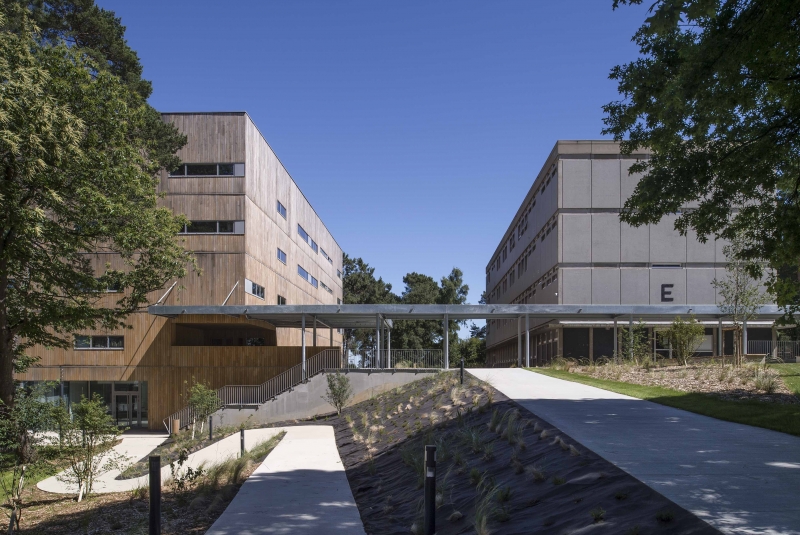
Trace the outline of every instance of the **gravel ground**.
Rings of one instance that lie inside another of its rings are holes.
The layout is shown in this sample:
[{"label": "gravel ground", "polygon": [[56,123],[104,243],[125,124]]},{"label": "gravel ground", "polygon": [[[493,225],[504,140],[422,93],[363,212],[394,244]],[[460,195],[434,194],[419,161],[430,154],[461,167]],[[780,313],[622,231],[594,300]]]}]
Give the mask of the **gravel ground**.
[{"label": "gravel ground", "polygon": [[748,364],[738,367],[728,364],[706,362],[684,366],[666,366],[647,369],[628,364],[615,364],[611,363],[595,366],[575,366],[570,368],[570,372],[588,375],[593,377],[649,386],[657,386],[686,392],[714,394],[726,399],[750,399],[787,404],[800,403],[800,399],[786,386],[778,373],[768,367],[764,373],[768,376],[767,382],[772,382],[774,390],[770,393],[759,387],[764,383],[757,384],[756,377],[757,370],[764,370],[760,365]]}]

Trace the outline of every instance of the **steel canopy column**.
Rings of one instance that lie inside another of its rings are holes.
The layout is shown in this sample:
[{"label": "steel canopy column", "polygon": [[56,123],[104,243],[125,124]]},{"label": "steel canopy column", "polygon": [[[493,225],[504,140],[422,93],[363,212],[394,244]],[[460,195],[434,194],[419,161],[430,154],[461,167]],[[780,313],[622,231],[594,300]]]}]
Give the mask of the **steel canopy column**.
[{"label": "steel canopy column", "polygon": [[518,315],[517,328],[518,350],[517,366],[520,367],[522,366],[522,332],[521,334],[522,328],[522,317]]},{"label": "steel canopy column", "polygon": [[331,327],[329,327],[329,346],[332,347],[333,347],[334,342],[333,341],[333,328]]},{"label": "steel canopy column", "polygon": [[748,354],[748,350],[747,348],[748,344],[747,327],[747,318],[745,315],[743,319],[742,342],[742,358]]},{"label": "steel canopy column", "polygon": [[613,340],[613,347],[614,355],[615,359],[617,357],[618,349],[618,321],[615,317],[614,319]]},{"label": "steel canopy column", "polygon": [[632,314],[629,318],[629,329],[628,333],[629,341],[628,346],[629,344],[629,358],[632,362],[633,360],[633,323]]},{"label": "steel canopy column", "polygon": [[301,314],[301,360],[302,364],[301,369],[301,380],[305,383],[306,377],[306,357],[305,320],[305,314]]},{"label": "steel canopy column", "polygon": [[530,368],[530,333],[529,316],[530,315],[526,314],[525,319],[525,327],[526,331],[525,342],[525,366]]},{"label": "steel canopy column", "polygon": [[449,320],[447,314],[445,314],[443,322],[444,322],[444,336],[443,340],[444,358],[444,369],[449,369]]},{"label": "steel canopy column", "polygon": [[376,315],[376,332],[375,351],[374,362],[373,367],[380,368],[380,358],[381,336],[381,319],[380,315]]},{"label": "steel canopy column", "polygon": [[724,355],[723,327],[722,319],[721,316],[718,320],[717,341],[717,356],[723,357]]},{"label": "steel canopy column", "polygon": [[386,342],[387,344],[387,368],[391,368],[392,367],[391,358],[391,327],[389,327],[386,332],[387,336]]},{"label": "steel canopy column", "polygon": [[317,345],[317,319],[315,315],[313,318],[313,346],[316,347]]},{"label": "steel canopy column", "polygon": [[[777,356],[777,330],[774,322],[771,329],[771,356],[776,359]],[[62,388],[63,391],[63,385]],[[62,395],[63,398],[63,392]]]}]

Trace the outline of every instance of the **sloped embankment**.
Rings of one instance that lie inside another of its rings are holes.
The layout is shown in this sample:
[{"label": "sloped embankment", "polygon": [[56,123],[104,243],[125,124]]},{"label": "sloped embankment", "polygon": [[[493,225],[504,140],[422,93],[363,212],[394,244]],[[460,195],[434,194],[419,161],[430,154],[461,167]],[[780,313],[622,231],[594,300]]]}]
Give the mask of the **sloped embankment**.
[{"label": "sloped embankment", "polygon": [[338,446],[367,534],[421,533],[423,482],[423,445],[437,444],[437,535],[464,533],[623,534],[718,534],[715,529],[571,439],[552,426],[511,401],[485,383],[472,379],[460,387],[456,373],[442,373],[438,377],[420,380],[344,410],[342,417],[327,421],[335,426]]}]

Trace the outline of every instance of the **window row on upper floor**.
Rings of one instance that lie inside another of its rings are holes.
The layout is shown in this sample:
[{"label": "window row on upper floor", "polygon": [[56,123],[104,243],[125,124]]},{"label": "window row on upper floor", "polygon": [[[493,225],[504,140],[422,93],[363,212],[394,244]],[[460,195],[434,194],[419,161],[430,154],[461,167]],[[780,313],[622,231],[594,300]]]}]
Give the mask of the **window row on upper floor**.
[{"label": "window row on upper floor", "polygon": [[169,177],[196,177],[225,176],[244,177],[245,163],[184,163],[169,172]]},{"label": "window row on upper floor", "polygon": [[244,234],[244,221],[191,221],[178,233],[183,234]]}]

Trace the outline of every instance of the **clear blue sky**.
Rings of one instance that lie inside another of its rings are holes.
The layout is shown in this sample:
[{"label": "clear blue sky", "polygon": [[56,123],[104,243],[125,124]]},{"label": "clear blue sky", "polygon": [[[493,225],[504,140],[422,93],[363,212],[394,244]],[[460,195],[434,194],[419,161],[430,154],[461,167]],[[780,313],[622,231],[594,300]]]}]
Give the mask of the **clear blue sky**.
[{"label": "clear blue sky", "polygon": [[399,294],[404,273],[416,271],[440,278],[456,266],[462,269],[470,288],[469,302],[476,303],[485,287],[485,266],[544,161],[557,139],[601,139],[602,105],[617,98],[616,85],[607,78],[611,68],[638,56],[631,37],[647,16],[644,6],[611,9],[612,0],[379,2],[371,1],[205,1],[97,0],[100,6],[115,11],[127,28],[126,38],[142,59],[145,77],[155,84],[151,104],[161,111],[247,111],[342,247],[349,255],[363,257]]}]

